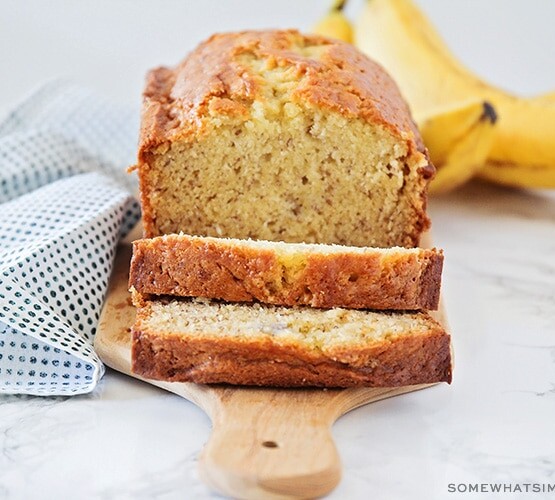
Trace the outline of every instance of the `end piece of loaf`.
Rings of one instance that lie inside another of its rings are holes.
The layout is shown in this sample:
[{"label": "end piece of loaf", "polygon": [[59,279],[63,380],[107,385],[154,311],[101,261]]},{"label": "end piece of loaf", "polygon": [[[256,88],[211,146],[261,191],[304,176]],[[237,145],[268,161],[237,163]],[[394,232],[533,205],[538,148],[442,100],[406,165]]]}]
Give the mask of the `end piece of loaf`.
[{"label": "end piece of loaf", "polygon": [[434,172],[419,133],[394,81],[376,64],[348,43],[293,31],[250,31],[215,35],[203,43],[175,68],[158,68],[149,73],[145,89],[137,167],[139,176],[145,237],[182,232],[190,234],[294,242],[331,243],[358,246],[417,246],[422,232],[429,224],[426,209],[427,186]]},{"label": "end piece of loaf", "polygon": [[200,299],[173,299],[142,302],[139,306],[136,322],[133,328],[132,371],[146,378],[168,381],[292,387],[308,386],[341,387],[361,386],[388,387],[451,381],[450,337],[440,325],[426,313],[372,312],[342,309],[323,310],[307,308],[290,308],[262,305],[227,304]]},{"label": "end piece of loaf", "polygon": [[443,255],[441,250],[394,248],[387,249],[311,244],[302,244],[189,236],[181,234],[134,241],[129,285],[143,295],[197,296],[235,302],[260,302],[284,306],[305,305],[321,308],[334,307],[401,310],[437,309],[439,300]]}]

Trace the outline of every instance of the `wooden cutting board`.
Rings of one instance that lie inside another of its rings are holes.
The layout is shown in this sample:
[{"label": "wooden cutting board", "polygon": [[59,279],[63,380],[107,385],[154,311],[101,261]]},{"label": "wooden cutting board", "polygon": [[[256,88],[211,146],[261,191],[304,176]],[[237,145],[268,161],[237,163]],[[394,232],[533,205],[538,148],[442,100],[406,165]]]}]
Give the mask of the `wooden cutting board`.
[{"label": "wooden cutting board", "polygon": [[163,382],[143,379],[131,373],[131,341],[130,328],[134,321],[135,312],[127,286],[132,241],[140,236],[140,229],[136,228],[130,236],[119,246],[109,287],[94,343],[95,350],[105,364],[116,370],[174,393],[196,404],[208,414],[213,424],[212,434],[201,455],[199,462],[201,476],[208,485],[222,494],[245,499],[311,498],[327,494],[340,482],[341,464],[331,433],[331,426],[340,416],[353,409],[365,404],[429,387],[433,384],[386,388],[320,389],[275,389],[200,385],[191,383]]}]

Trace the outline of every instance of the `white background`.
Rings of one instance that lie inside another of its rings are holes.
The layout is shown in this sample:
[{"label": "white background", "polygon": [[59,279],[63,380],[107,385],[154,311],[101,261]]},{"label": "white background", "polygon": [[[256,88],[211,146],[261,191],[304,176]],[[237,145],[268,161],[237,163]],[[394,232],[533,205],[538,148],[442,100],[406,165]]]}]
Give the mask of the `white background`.
[{"label": "white background", "polygon": [[[333,428],[344,469],[342,482],[332,496],[337,499],[398,499],[491,498],[486,495],[446,493],[448,482],[554,482],[555,461],[554,429],[555,415],[555,202],[543,193],[511,190],[476,184],[430,203],[436,244],[445,249],[446,259],[442,291],[452,328],[456,357],[454,383],[369,405],[344,416]],[[191,403],[110,371],[93,395],[67,399],[12,397],[0,399],[0,498],[138,498],[151,499],[206,498],[211,494],[197,477],[196,458],[211,429],[208,418]],[[216,31],[271,27],[308,29],[327,7],[326,0],[79,0],[0,0],[0,114],[48,78],[68,76],[120,101],[138,105],[145,71],[155,65],[174,65],[197,43]],[[529,95],[555,89],[555,0],[418,0],[460,59],[484,78],[507,89]],[[354,17],[363,0],[353,0],[347,12]],[[543,498],[547,496],[503,495],[503,498]]]},{"label": "white background", "polygon": [[[200,41],[215,32],[254,28],[291,27],[308,30],[327,7],[327,0],[51,0],[1,0],[0,5],[0,111],[7,109],[30,90],[48,78],[69,76],[121,101],[139,103],[144,73],[155,65],[174,65]],[[418,0],[457,55],[481,76],[507,89],[527,94],[555,89],[555,1],[549,0]],[[354,18],[362,5],[363,0],[352,0],[347,12]]]}]

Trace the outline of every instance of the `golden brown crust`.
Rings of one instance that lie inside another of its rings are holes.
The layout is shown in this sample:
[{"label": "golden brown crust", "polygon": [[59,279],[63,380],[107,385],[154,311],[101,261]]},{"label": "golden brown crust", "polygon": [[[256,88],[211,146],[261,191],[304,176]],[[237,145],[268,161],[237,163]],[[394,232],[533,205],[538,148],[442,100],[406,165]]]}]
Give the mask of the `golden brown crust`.
[{"label": "golden brown crust", "polygon": [[443,257],[441,250],[423,249],[393,253],[378,249],[370,249],[365,253],[350,251],[347,246],[343,252],[317,253],[307,250],[300,254],[303,262],[295,269],[280,261],[279,254],[271,247],[255,248],[230,242],[224,239],[190,237],[186,235],[169,235],[161,237],[134,241],[129,285],[141,294],[208,297],[233,302],[260,302],[285,306],[306,305],[322,308],[336,307],[401,310],[438,309]]},{"label": "golden brown crust", "polygon": [[439,325],[431,323],[430,330],[424,334],[399,336],[362,346],[335,349],[332,353],[325,354],[320,351],[310,351],[296,345],[285,346],[274,343],[269,336],[247,342],[228,339],[184,335],[180,333],[162,335],[142,329],[139,309],[139,317],[133,331],[132,358],[132,371],[142,377],[166,381],[288,387],[316,386],[321,387],[389,387],[440,382],[451,382],[451,364],[450,337]]},{"label": "golden brown crust", "polygon": [[[380,124],[389,129],[410,145],[411,149],[426,152],[421,137],[411,117],[410,112],[395,83],[383,68],[349,44],[316,35],[304,35],[294,30],[281,31],[249,31],[214,35],[200,45],[174,69],[162,67],[152,70],[148,75],[145,89],[140,144],[140,154],[151,148],[179,138],[188,137],[193,139],[203,132],[207,119],[216,114],[227,114],[237,116],[248,116],[248,108],[256,98],[260,98],[257,78],[247,66],[240,61],[240,56],[249,54],[273,67],[294,67],[300,83],[292,95],[292,99],[339,112],[346,116]],[[326,47],[317,59],[303,54],[302,50],[317,46]]]},{"label": "golden brown crust", "polygon": [[[381,67],[349,44],[315,35],[303,35],[293,30],[283,31],[248,31],[237,33],[216,34],[200,45],[174,69],[159,67],[148,74],[144,96],[138,158],[144,233],[145,237],[159,235],[149,194],[153,186],[148,185],[147,174],[154,151],[159,152],[176,140],[198,140],[209,130],[214,116],[230,116],[248,119],[252,102],[261,98],[261,79],[241,60],[245,56],[252,56],[269,67],[293,68],[299,83],[291,96],[291,101],[336,112],[348,117],[360,119],[385,127],[408,146],[408,155],[421,154],[428,155],[408,108],[395,83]],[[426,186],[436,170],[429,162],[420,169],[422,183],[415,220],[409,234],[399,244],[406,246],[418,245],[420,234],[430,225],[426,213]],[[311,56],[314,47],[323,49],[316,58]]]}]

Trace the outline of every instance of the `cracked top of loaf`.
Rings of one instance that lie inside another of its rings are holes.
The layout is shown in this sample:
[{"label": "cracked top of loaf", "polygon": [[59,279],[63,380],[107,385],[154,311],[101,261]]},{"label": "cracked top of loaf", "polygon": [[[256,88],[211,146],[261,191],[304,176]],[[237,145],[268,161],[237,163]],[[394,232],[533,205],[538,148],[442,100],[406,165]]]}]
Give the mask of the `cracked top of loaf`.
[{"label": "cracked top of loaf", "polygon": [[[144,98],[139,152],[178,139],[194,140],[206,133],[222,117],[250,117],[255,101],[279,96],[267,95],[278,85],[283,87],[288,101],[331,110],[350,118],[358,118],[384,126],[408,144],[408,151],[426,153],[421,137],[410,115],[408,107],[391,77],[378,65],[350,44],[316,35],[305,35],[293,30],[280,31],[250,31],[214,35],[201,44],[175,68],[160,67],[148,72]],[[434,169],[431,164],[422,169],[423,176],[433,176]]]}]

